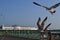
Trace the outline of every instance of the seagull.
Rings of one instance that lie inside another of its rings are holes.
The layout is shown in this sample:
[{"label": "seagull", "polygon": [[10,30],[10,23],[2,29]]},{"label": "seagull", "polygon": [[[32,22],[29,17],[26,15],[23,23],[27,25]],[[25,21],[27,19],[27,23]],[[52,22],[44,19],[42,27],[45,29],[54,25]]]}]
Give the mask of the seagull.
[{"label": "seagull", "polygon": [[37,22],[37,25],[39,29],[39,30],[43,30],[44,25],[47,19],[47,16],[42,22],[41,24],[41,20],[40,16]]},{"label": "seagull", "polygon": [[49,23],[44,29],[44,26],[47,20],[47,17],[45,17],[45,18],[41,23],[41,18],[39,17],[37,22],[38,30],[42,32],[46,32],[47,28],[53,23]]},{"label": "seagull", "polygon": [[60,2],[48,8],[49,7],[43,6],[35,2],[32,3],[38,6],[40,6],[44,8],[49,11],[52,15],[57,11],[53,9],[57,8],[60,4]]}]

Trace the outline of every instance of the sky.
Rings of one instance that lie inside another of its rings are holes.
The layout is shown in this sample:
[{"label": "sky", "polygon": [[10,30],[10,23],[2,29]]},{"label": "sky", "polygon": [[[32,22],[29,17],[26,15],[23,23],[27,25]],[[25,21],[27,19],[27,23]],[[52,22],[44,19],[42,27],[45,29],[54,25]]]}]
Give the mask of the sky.
[{"label": "sky", "polygon": [[37,27],[36,23],[39,17],[41,18],[41,22],[47,15],[48,18],[46,23],[45,26],[49,24],[49,23],[53,23],[52,24],[49,28],[52,29],[60,29],[60,6],[55,9],[56,11],[57,12],[53,15],[49,14],[51,13],[45,9],[45,8],[34,5],[32,2],[36,2],[40,4],[45,6],[50,7],[55,4],[60,2],[60,0],[56,1],[58,0],[0,0],[0,25],[4,24],[5,25],[13,25],[17,24],[15,25],[26,26],[36,26]]}]

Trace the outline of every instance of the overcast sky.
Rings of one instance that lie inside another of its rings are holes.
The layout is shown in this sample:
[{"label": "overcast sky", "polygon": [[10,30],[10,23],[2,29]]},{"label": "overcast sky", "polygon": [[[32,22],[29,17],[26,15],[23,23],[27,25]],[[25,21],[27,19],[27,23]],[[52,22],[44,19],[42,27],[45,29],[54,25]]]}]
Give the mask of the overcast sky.
[{"label": "overcast sky", "polygon": [[37,26],[36,23],[39,17],[41,17],[41,22],[47,15],[48,19],[45,25],[45,26],[50,23],[52,23],[52,26],[51,24],[50,29],[52,29],[53,27],[53,29],[57,28],[60,29],[60,6],[55,9],[56,11],[57,12],[53,15],[49,14],[51,13],[45,9],[45,8],[34,5],[32,2],[36,2],[40,4],[45,6],[50,7],[55,4],[60,2],[60,0],[0,0],[0,25],[4,24],[5,25],[14,25],[15,24],[23,26]]}]

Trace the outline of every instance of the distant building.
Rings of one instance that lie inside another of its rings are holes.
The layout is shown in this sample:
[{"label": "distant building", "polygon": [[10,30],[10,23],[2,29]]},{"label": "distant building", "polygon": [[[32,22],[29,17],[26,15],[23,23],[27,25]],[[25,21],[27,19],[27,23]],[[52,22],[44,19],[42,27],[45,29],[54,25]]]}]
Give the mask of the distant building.
[{"label": "distant building", "polygon": [[2,28],[2,30],[37,30],[39,29],[33,26],[3,26],[5,25],[1,26]]}]

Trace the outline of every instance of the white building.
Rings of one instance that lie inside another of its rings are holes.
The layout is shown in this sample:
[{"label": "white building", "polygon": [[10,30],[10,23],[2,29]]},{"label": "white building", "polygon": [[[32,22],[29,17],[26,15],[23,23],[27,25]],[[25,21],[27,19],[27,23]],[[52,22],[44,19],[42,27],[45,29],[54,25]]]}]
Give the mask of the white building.
[{"label": "white building", "polygon": [[39,29],[33,26],[14,26],[16,27],[10,26],[4,26],[3,24],[2,29],[3,30],[36,30]]}]

